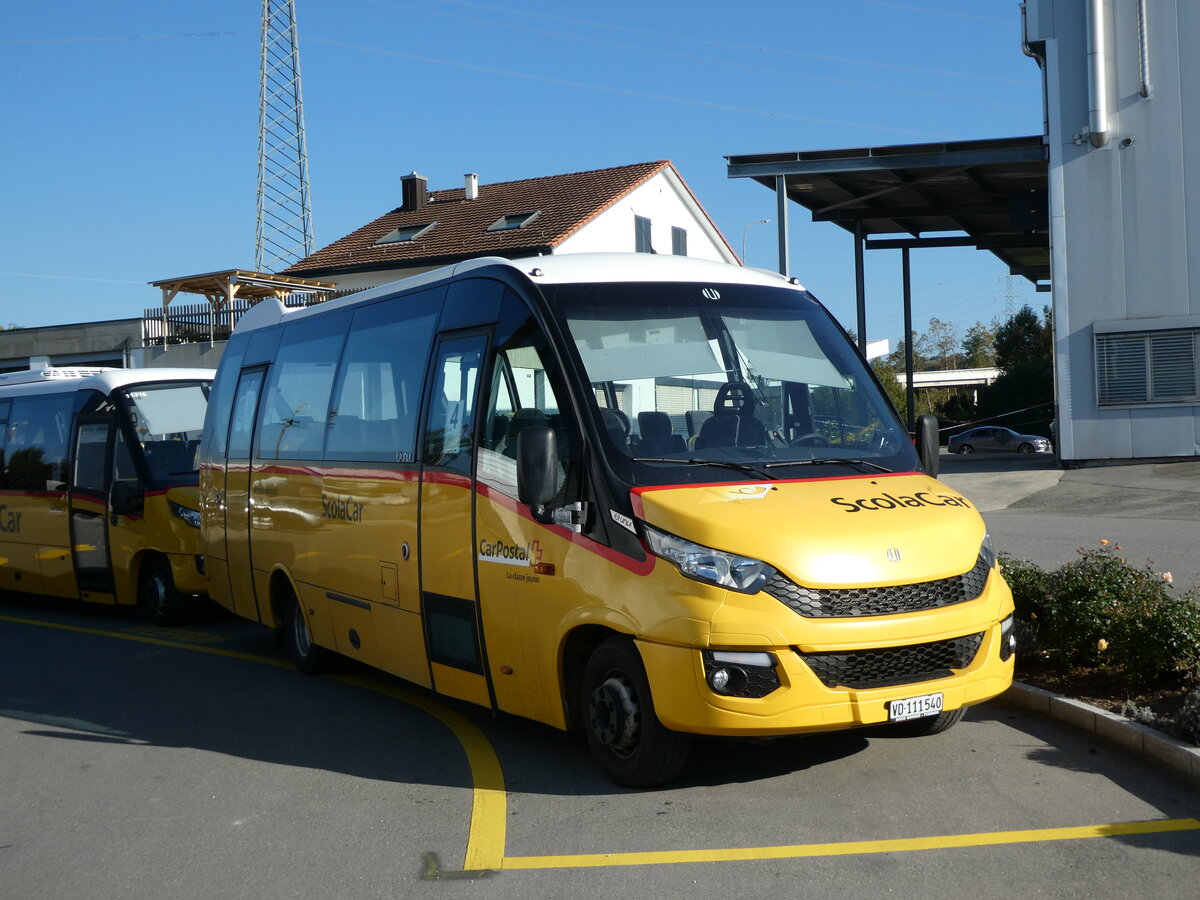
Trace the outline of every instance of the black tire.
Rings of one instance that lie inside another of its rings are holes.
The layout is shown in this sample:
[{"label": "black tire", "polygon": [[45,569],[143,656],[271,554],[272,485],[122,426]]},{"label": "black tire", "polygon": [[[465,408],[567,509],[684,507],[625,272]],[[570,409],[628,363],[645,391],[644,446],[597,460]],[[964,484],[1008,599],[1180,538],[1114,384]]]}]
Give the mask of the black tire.
[{"label": "black tire", "polygon": [[969,444],[963,444],[957,451],[957,453],[962,454],[972,454],[975,452],[975,448]]},{"label": "black tire", "polygon": [[317,674],[327,666],[328,652],[313,643],[306,619],[296,599],[292,596],[287,605],[282,636],[284,644],[297,670],[305,674]]},{"label": "black tire", "polygon": [[890,725],[889,729],[898,736],[915,737],[942,733],[957,724],[965,714],[966,708],[962,707],[954,710],[945,711],[935,716],[929,716]]},{"label": "black tire", "polygon": [[1034,452],[1034,446],[1028,443],[1021,443],[1018,448],[1018,453],[1023,454],[1030,454]]},{"label": "black tire", "polygon": [[677,775],[685,764],[690,741],[688,736],[665,728],[657,717],[644,667],[636,646],[628,638],[609,638],[595,649],[586,665],[582,687],[582,706],[588,743],[600,767],[617,784],[633,788],[646,788],[660,785]]},{"label": "black tire", "polygon": [[141,565],[138,581],[138,607],[140,615],[158,625],[167,626],[179,623],[184,618],[184,599],[176,590],[170,565],[167,559],[159,555],[150,555]]}]

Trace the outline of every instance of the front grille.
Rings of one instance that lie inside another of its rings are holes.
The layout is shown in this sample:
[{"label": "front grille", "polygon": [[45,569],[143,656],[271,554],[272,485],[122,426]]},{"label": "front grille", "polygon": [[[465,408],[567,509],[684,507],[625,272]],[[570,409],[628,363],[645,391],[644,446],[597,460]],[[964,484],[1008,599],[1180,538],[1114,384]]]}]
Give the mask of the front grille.
[{"label": "front grille", "polygon": [[827,687],[844,687],[858,689],[874,688],[922,682],[950,676],[953,670],[969,666],[980,648],[983,636],[981,632],[957,638],[915,645],[856,651],[806,653],[796,650],[798,655]]},{"label": "front grille", "polygon": [[812,618],[839,618],[896,614],[943,607],[974,599],[982,593],[990,570],[990,563],[981,556],[972,569],[962,574],[929,582],[878,587],[815,589],[797,585],[778,570],[762,589],[802,616]]}]

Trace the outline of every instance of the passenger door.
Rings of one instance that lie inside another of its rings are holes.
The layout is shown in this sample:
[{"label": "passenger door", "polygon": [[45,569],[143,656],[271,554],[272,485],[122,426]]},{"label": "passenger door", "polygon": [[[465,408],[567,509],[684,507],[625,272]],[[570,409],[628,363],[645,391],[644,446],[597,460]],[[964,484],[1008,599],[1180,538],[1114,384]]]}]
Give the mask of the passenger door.
[{"label": "passenger door", "polygon": [[116,423],[110,414],[78,417],[73,435],[71,484],[69,493],[71,544],[76,579],[81,598],[94,602],[115,602],[115,588],[110,562],[108,529],[110,512],[109,497],[112,488],[110,456],[111,435]]},{"label": "passenger door", "polygon": [[251,494],[253,475],[251,461],[259,401],[266,370],[264,365],[242,370],[235,390],[228,438],[223,495],[225,547],[232,611],[243,617],[263,621],[257,601],[252,574],[252,551],[250,539],[252,509]]},{"label": "passenger door", "polygon": [[422,453],[419,549],[422,606],[427,649],[434,686],[438,692],[487,706],[491,705],[477,599],[474,532],[475,476],[473,465],[476,415],[482,364],[488,345],[488,335],[478,330],[444,335],[439,339],[434,356],[427,398]]}]

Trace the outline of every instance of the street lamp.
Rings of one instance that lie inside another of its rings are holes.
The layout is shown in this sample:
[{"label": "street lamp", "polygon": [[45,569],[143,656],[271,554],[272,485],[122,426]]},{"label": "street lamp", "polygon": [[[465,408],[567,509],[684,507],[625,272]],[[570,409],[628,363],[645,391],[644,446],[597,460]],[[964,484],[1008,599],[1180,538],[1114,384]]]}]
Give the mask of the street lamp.
[{"label": "street lamp", "polygon": [[743,266],[746,264],[746,241],[748,232],[751,227],[755,225],[769,223],[769,219],[763,219],[747,223],[743,231],[742,251],[741,258]]}]

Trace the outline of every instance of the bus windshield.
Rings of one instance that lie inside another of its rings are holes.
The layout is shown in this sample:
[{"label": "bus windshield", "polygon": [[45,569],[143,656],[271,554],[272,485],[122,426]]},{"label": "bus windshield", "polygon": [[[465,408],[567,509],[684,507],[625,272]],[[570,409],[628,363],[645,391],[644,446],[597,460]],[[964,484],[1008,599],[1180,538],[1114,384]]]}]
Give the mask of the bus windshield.
[{"label": "bus windshield", "polygon": [[147,463],[152,482],[156,485],[195,483],[197,476],[197,449],[202,431],[210,384],[206,381],[178,381],[135,385],[121,391],[129,412],[129,418]]},{"label": "bus windshield", "polygon": [[911,440],[852,345],[822,307],[807,292],[757,285],[643,284],[549,285],[543,289],[559,314],[587,377],[613,465],[637,483],[666,483],[714,478],[713,467],[723,470],[722,479],[737,470],[752,479],[808,477],[830,468],[843,472],[913,471],[917,464]]}]

